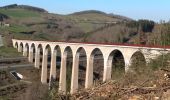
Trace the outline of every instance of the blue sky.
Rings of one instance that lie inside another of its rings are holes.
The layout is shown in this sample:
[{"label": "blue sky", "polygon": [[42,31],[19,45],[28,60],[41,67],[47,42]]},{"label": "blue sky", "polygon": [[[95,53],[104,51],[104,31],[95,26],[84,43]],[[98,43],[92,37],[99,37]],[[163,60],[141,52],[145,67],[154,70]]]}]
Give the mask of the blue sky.
[{"label": "blue sky", "polygon": [[158,22],[159,21],[162,19],[163,20],[169,21],[170,17],[170,0],[0,0],[0,6],[2,6],[16,3],[19,4],[29,5],[43,8],[50,12],[54,13],[63,14],[68,14],[74,12],[86,10],[98,10],[103,11],[107,13],[112,13],[122,15],[135,19],[150,19]]}]

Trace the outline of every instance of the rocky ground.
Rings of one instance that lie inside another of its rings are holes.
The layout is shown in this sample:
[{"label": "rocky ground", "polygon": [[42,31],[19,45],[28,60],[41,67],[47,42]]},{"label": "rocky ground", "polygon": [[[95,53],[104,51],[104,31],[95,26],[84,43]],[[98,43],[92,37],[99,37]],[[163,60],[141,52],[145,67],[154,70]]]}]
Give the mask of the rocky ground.
[{"label": "rocky ground", "polygon": [[[47,97],[46,94],[48,94],[48,85],[42,85],[40,81],[40,73],[41,69],[39,70],[35,68],[32,66],[24,66],[26,63],[27,64],[28,63],[27,59],[23,58],[13,59],[14,58],[9,58],[7,59],[1,59],[0,62],[0,100],[41,100],[46,97]],[[10,71],[15,71],[23,75],[23,79],[22,80],[18,80],[10,74]],[[19,67],[9,67],[13,65],[24,65]],[[3,67],[3,66],[7,66],[8,67]]]},{"label": "rocky ground", "polygon": [[[111,80],[111,81],[97,85],[97,86],[90,89],[84,90],[82,90],[77,93],[73,95],[73,98],[77,100],[170,100],[170,83],[169,70],[160,70],[154,72],[154,75],[152,79],[149,79],[146,77],[145,81],[141,82],[137,85],[131,85],[134,83],[128,85],[124,85],[129,81],[125,80],[128,79],[129,75],[123,77],[125,78],[123,80],[121,79],[118,81]],[[139,79],[135,80],[138,81],[138,80]],[[142,78],[141,80],[143,80]]]}]

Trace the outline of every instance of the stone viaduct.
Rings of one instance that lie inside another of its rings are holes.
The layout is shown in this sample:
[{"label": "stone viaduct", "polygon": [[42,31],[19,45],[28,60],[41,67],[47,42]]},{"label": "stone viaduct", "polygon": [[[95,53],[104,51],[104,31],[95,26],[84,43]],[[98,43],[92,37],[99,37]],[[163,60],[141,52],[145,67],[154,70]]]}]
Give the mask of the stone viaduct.
[{"label": "stone viaduct", "polygon": [[[138,53],[142,54],[146,62],[149,62],[150,60],[155,58],[164,53],[168,53],[170,50],[170,48],[152,47],[132,45],[123,45],[105,44],[85,43],[78,43],[60,42],[40,41],[24,40],[20,40],[14,39],[12,40],[13,44],[13,47],[18,49],[18,52],[23,52],[23,56],[28,56],[28,60],[33,63],[33,59],[35,59],[34,63],[36,68],[40,69],[40,65],[42,65],[41,77],[41,81],[43,84],[47,84],[47,67],[48,51],[49,47],[51,51],[51,55],[50,74],[49,79],[54,78],[55,80],[56,76],[56,57],[59,53],[60,52],[61,57],[60,70],[59,87],[59,91],[66,93],[66,67],[67,69],[66,59],[70,52],[67,52],[70,50],[72,53],[72,60],[73,58],[72,65],[71,86],[70,93],[74,93],[78,90],[78,86],[79,60],[81,54],[80,51],[82,48],[85,52],[86,58],[86,67],[85,84],[85,88],[90,88],[93,84],[93,61],[95,58],[95,51],[98,50],[102,52],[104,62],[103,75],[103,82],[104,82],[111,79],[112,61],[115,53],[118,52],[122,54],[124,61],[125,66],[124,68],[125,72],[131,70],[130,67],[133,56],[137,53]],[[40,54],[42,54],[42,64],[40,61]]]}]

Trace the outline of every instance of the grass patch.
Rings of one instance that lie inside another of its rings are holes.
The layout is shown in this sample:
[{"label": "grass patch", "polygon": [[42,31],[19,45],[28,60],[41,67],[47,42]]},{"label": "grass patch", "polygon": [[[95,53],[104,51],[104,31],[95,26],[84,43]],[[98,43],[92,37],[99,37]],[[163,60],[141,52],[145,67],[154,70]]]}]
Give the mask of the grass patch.
[{"label": "grass patch", "polygon": [[156,70],[161,68],[165,68],[168,67],[169,62],[168,62],[170,58],[170,54],[169,53],[167,54],[161,55],[156,59],[151,60],[151,61],[148,65],[152,70]]},{"label": "grass patch", "polygon": [[12,25],[9,27],[0,27],[1,30],[5,30],[10,32],[13,33],[17,33],[25,31],[29,30],[28,29],[27,27],[19,25]]},{"label": "grass patch", "polygon": [[39,16],[41,15],[36,12],[31,11],[22,9],[0,9],[0,13],[2,13],[8,16],[15,18],[21,18],[34,17],[41,17]]},{"label": "grass patch", "polygon": [[15,57],[23,55],[20,53],[18,53],[17,49],[10,47],[0,47],[0,57]]},{"label": "grass patch", "polygon": [[40,34],[35,35],[35,39],[37,39],[40,40],[38,39],[43,40],[50,40],[49,36],[48,35],[44,33],[40,33]]}]

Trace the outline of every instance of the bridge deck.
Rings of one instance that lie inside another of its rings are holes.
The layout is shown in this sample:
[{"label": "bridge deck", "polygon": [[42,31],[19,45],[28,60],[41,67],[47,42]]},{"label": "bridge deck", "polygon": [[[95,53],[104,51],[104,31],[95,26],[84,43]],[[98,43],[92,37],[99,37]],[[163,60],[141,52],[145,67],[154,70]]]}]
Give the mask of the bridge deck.
[{"label": "bridge deck", "polygon": [[[148,45],[134,44],[128,44],[114,43],[104,43],[90,42],[81,42],[67,41],[38,41],[41,42],[55,42],[62,43],[66,43],[73,44],[71,43],[78,44],[83,44],[96,45],[106,45],[113,46],[111,45],[116,46],[125,46],[136,47],[140,47],[153,48],[169,49],[170,49],[170,46],[166,46],[156,45]],[[23,41],[29,41],[31,40],[20,40]],[[33,40],[31,41],[36,41],[37,40]],[[14,39],[12,40],[16,40],[18,39]]]}]

